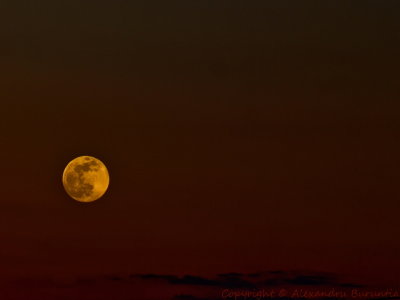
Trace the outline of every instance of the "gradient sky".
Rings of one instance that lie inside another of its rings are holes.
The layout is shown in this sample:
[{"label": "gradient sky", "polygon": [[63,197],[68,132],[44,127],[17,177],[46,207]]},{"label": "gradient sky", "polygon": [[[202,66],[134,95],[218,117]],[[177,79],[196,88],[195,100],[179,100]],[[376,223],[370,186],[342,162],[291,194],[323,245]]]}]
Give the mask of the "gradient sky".
[{"label": "gradient sky", "polygon": [[[0,278],[75,276],[118,273],[209,274],[279,269],[288,270],[312,270],[348,274],[391,284],[399,284],[400,272],[399,208],[400,124],[399,81],[400,59],[400,1],[145,1],[104,0],[88,1],[27,1],[1,0],[0,5],[0,116],[1,171],[0,250]],[[89,205],[75,202],[65,194],[61,182],[62,171],[70,160],[79,155],[91,155],[100,159],[108,166],[111,177],[110,187],[103,199]]]}]

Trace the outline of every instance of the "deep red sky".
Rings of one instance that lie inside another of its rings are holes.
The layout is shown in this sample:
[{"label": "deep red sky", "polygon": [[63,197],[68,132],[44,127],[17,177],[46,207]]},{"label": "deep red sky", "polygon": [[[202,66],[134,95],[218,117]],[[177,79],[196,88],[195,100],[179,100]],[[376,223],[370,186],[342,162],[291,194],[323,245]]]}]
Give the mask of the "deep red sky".
[{"label": "deep red sky", "polygon": [[[39,1],[33,2],[6,0],[0,2],[1,151],[3,159],[1,165],[0,255],[1,277],[7,278],[119,273],[204,274],[235,271],[244,272],[277,269],[303,269],[356,274],[395,284],[400,277],[399,158],[400,145],[399,62],[400,3],[395,1],[172,1]],[[67,162],[78,155],[91,155],[99,158],[108,166],[111,176],[110,188],[105,197],[89,206],[68,199],[62,187],[61,174]]]}]

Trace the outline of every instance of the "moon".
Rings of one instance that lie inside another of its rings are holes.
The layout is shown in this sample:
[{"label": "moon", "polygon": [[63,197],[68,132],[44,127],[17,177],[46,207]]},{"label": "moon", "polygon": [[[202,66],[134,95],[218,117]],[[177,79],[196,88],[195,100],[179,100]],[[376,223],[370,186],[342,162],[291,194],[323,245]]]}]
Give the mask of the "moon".
[{"label": "moon", "polygon": [[91,156],[81,156],[74,159],[65,167],[62,178],[63,185],[68,195],[77,201],[82,202],[92,202],[102,197],[108,189],[109,183],[109,174],[107,169],[103,162],[98,159]]}]

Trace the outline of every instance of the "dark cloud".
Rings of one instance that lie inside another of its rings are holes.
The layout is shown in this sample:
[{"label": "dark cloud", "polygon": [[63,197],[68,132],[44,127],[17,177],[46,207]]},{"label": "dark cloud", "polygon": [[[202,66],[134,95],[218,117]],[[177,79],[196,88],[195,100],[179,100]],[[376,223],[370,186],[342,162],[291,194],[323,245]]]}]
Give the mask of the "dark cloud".
[{"label": "dark cloud", "polygon": [[267,287],[290,286],[333,286],[345,288],[363,287],[363,285],[351,282],[342,282],[337,276],[333,274],[305,272],[265,271],[266,272],[248,273],[240,273],[234,272],[217,274],[215,277],[203,277],[192,275],[179,276],[169,275],[146,274],[132,275],[129,277],[147,280],[163,280],[172,285],[206,286],[224,288],[260,288]]},{"label": "dark cloud", "polygon": [[[345,280],[336,274],[328,273],[293,271],[262,271],[250,273],[241,273],[237,272],[221,273],[211,276],[201,276],[187,274],[182,276],[167,274],[156,274],[152,273],[123,275],[119,274],[110,274],[106,276],[87,278],[79,278],[71,282],[59,281],[44,280],[38,281],[22,280],[14,284],[15,289],[39,295],[44,291],[52,290],[55,294],[67,292],[72,293],[91,292],[100,288],[106,292],[99,299],[105,299],[114,293],[124,293],[129,296],[141,290],[142,295],[148,295],[149,288],[154,291],[149,299],[159,299],[159,294],[167,295],[162,299],[181,300],[212,300],[221,299],[221,292],[226,289],[233,290],[257,290],[278,288],[293,289],[328,289],[348,290],[365,286]],[[50,296],[41,300],[55,299]],[[131,299],[125,296],[119,299]],[[386,299],[400,299],[398,298],[381,298]],[[95,298],[87,298],[91,300]]]}]

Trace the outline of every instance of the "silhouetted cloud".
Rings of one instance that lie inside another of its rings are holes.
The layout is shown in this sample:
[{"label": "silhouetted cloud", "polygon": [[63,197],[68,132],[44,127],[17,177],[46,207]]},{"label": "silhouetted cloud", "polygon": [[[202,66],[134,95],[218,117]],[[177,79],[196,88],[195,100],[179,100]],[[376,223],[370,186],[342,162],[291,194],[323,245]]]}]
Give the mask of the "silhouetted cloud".
[{"label": "silhouetted cloud", "polygon": [[305,272],[288,272],[274,270],[276,271],[269,271],[253,273],[240,273],[234,272],[217,274],[215,277],[202,277],[194,275],[186,275],[181,277],[173,275],[142,274],[136,275],[131,275],[132,278],[139,278],[145,280],[163,280],[172,285],[206,286],[224,288],[258,288],[267,287],[290,286],[335,286],[345,288],[362,287],[362,285],[351,282],[342,282],[337,277],[332,274]]},{"label": "silhouetted cloud", "polygon": [[[180,276],[168,274],[157,274],[153,273],[124,275],[118,274],[88,278],[81,278],[70,281],[70,279],[58,281],[46,280],[21,280],[8,288],[23,293],[24,289],[36,295],[42,295],[46,290],[56,294],[85,292],[89,294],[93,291],[102,291],[98,299],[110,299],[111,295],[126,295],[117,299],[129,300],[129,295],[140,295],[141,299],[156,300],[160,299],[159,295],[166,295],[161,299],[178,300],[212,300],[221,299],[221,293],[225,290],[240,290],[257,291],[282,288],[289,290],[302,289],[306,290],[315,288],[323,290],[329,289],[348,290],[355,288],[366,288],[367,286],[344,280],[338,275],[330,273],[294,271],[261,271],[250,273],[229,272],[217,274],[213,276],[199,276],[191,274]],[[53,300],[50,294],[40,300]],[[380,300],[400,299],[387,297]],[[280,296],[276,299],[284,300]],[[87,298],[92,300],[95,298]]]}]

